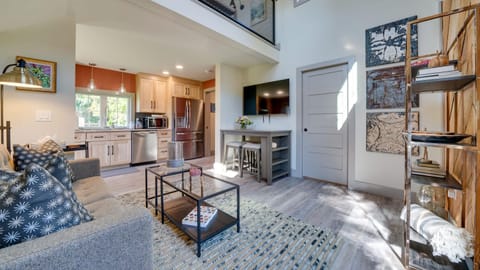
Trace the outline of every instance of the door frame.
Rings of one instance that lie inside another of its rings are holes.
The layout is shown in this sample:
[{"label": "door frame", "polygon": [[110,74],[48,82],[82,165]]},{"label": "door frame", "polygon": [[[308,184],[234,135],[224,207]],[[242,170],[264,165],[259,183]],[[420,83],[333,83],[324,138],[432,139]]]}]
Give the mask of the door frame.
[{"label": "door frame", "polygon": [[[205,127],[207,124],[206,117],[207,119],[207,109],[205,105],[204,112],[204,128],[204,156],[207,157],[207,151],[208,152],[206,140],[207,140],[206,130]],[[215,87],[211,87],[203,90],[203,95],[204,105],[207,103],[205,102],[207,94],[214,92],[215,94]],[[215,135],[216,131],[214,129],[214,135],[212,139],[213,141],[214,150],[216,144]],[[213,156],[214,156],[217,154],[215,153]],[[211,156],[210,153],[208,156]],[[216,100],[215,99],[215,102],[216,104]],[[216,121],[216,119],[213,120]],[[216,99],[216,95],[215,98]]]},{"label": "door frame", "polygon": [[348,106],[349,110],[347,118],[348,119],[347,132],[347,186],[350,188],[354,181],[355,165],[355,110],[358,96],[357,91],[357,64],[354,56],[347,56],[349,57],[340,58],[296,68],[296,108],[298,109],[296,113],[296,131],[297,129],[296,143],[297,147],[296,168],[295,176],[303,178],[303,112],[303,73],[311,71],[341,65],[347,65],[347,86]]}]

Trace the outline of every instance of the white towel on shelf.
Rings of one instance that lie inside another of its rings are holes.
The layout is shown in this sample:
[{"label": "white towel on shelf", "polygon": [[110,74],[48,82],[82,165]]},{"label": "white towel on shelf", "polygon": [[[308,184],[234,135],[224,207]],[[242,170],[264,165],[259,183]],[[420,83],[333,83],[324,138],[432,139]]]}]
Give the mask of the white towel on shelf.
[{"label": "white towel on shelf", "polygon": [[[466,258],[473,256],[472,236],[469,232],[462,228],[459,228],[445,220],[439,217],[430,211],[416,204],[412,204],[410,214],[410,226],[431,243],[433,251],[433,255],[437,256],[446,255],[451,262],[457,263]],[[401,219],[405,221],[406,219],[406,207],[403,207],[401,215]]]}]

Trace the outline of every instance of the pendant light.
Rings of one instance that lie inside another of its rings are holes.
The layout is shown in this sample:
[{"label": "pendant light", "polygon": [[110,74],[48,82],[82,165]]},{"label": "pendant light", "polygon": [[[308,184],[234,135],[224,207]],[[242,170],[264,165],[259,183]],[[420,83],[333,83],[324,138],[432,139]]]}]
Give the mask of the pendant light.
[{"label": "pendant light", "polygon": [[127,70],[124,68],[120,68],[121,72],[121,83],[119,91],[122,94],[126,92],[126,90],[124,84],[124,72]]},{"label": "pendant light", "polygon": [[93,68],[97,65],[94,63],[89,63],[89,64],[91,67],[91,74],[90,81],[88,87],[88,91],[91,91],[95,89],[95,85],[93,77]]}]

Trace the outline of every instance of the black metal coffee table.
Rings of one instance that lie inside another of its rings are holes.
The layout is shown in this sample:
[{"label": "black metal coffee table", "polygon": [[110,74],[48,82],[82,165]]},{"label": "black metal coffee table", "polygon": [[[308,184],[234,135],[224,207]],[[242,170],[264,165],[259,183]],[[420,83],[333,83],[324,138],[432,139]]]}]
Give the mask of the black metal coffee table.
[{"label": "black metal coffee table", "polygon": [[[197,243],[197,256],[201,257],[201,244],[214,236],[235,225],[237,228],[237,232],[240,232],[240,204],[239,200],[240,192],[239,185],[235,184],[202,172],[200,177],[190,177],[189,169],[197,166],[186,164],[182,167],[176,168],[167,168],[165,164],[160,165],[146,168],[145,173],[146,195],[146,208],[150,203],[155,209],[155,215],[160,211],[162,215],[162,223],[164,223],[166,217],[189,237]],[[197,226],[182,225],[182,219],[189,214],[192,210],[196,208],[198,217],[201,205],[210,206],[217,208],[217,214],[205,228],[200,228],[200,220],[197,220]],[[236,217],[225,212],[207,200],[229,192],[236,192]],[[148,192],[148,173],[155,175],[155,195],[150,198]],[[158,202],[158,198],[160,198],[160,208]],[[165,195],[169,195],[167,199]],[[151,202],[155,199],[155,203]]]}]

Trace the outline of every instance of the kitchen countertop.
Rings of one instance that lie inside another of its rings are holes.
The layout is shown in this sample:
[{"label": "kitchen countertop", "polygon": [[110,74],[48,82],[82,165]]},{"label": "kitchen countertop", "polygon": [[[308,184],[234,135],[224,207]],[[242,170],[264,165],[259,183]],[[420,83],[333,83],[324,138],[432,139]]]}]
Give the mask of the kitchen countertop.
[{"label": "kitchen countertop", "polygon": [[172,130],[170,129],[141,129],[117,128],[100,128],[98,129],[76,129],[75,132],[78,133],[84,132],[87,133],[106,132],[115,132],[142,131],[147,131],[166,130]]}]

